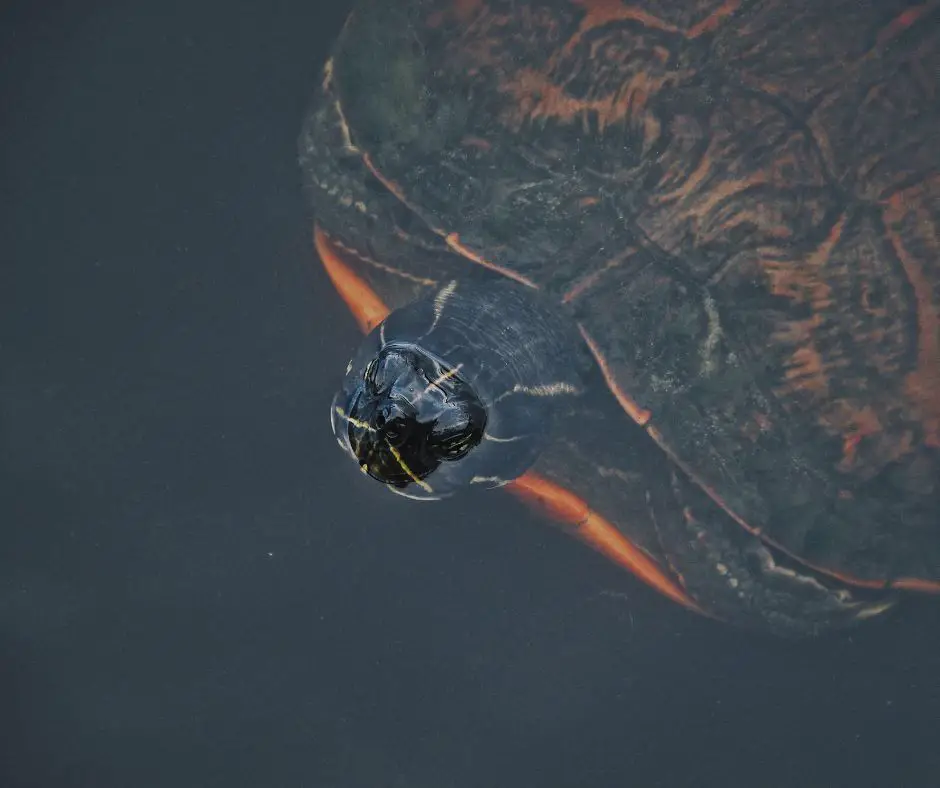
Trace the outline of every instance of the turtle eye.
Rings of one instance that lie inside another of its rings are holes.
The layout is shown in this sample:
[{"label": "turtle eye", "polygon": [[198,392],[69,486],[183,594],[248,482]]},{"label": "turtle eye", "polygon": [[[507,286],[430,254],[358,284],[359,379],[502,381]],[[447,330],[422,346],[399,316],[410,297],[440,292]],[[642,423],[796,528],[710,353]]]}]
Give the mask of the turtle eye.
[{"label": "turtle eye", "polygon": [[376,384],[376,373],[377,359],[373,359],[369,363],[363,373],[362,378],[371,394],[379,392]]},{"label": "turtle eye", "polygon": [[436,424],[430,437],[430,442],[433,446],[435,456],[443,460],[453,461],[462,458],[479,442],[480,435],[468,414],[457,409],[452,409],[449,413],[442,414],[441,420]]},{"label": "turtle eye", "polygon": [[389,385],[389,379],[388,368],[389,364],[387,356],[381,355],[371,361],[367,367],[363,376],[368,387],[371,393],[378,394],[387,389]]},{"label": "turtle eye", "polygon": [[436,453],[441,459],[449,461],[457,460],[466,455],[475,444],[470,435],[456,435],[447,438],[438,444]]}]

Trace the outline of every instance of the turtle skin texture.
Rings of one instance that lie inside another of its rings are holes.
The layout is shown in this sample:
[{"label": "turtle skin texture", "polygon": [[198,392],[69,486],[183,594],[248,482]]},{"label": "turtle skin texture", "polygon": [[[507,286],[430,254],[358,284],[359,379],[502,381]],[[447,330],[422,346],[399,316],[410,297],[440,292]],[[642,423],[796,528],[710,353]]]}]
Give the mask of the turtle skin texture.
[{"label": "turtle skin texture", "polygon": [[375,0],[355,8],[326,67],[299,147],[319,226],[392,309],[457,278],[507,277],[548,294],[576,322],[594,361],[592,394],[559,423],[559,437],[534,470],[579,495],[671,574],[701,609],[719,618],[781,634],[806,634],[869,617],[905,592],[935,592],[940,577],[940,3],[873,0],[821,3],[816,0],[690,1]]}]

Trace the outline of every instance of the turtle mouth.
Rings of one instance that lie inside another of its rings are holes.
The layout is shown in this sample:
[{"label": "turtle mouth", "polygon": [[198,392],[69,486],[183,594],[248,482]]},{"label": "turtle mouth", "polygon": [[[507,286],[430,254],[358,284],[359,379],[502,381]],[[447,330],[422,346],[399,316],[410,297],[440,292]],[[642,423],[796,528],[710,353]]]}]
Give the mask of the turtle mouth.
[{"label": "turtle mouth", "polygon": [[374,432],[368,425],[356,426],[345,416],[344,404],[348,404],[348,396],[337,394],[331,406],[331,427],[340,449],[357,464],[362,472],[383,483],[387,489],[397,494],[414,500],[427,501],[438,499],[429,485],[404,463],[401,455],[390,442],[382,438],[375,439]]},{"label": "turtle mouth", "polygon": [[[393,488],[402,489],[414,485],[421,486],[424,478],[432,473],[438,464],[426,449],[426,443],[415,420],[406,417],[386,418],[381,412],[389,408],[383,399],[368,396],[361,390],[350,399],[339,394],[334,400],[332,411],[332,426],[339,445],[357,463],[361,470],[374,479]],[[345,407],[336,402],[346,402]]]}]

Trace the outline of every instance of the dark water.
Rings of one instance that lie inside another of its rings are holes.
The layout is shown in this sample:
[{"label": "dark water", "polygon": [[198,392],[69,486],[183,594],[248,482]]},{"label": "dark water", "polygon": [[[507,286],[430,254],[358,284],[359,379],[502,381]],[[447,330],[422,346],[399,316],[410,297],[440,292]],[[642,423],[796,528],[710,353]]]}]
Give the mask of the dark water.
[{"label": "dark water", "polygon": [[296,1],[187,2],[7,3],[0,19],[2,188],[0,295],[0,788],[310,786],[314,788],[566,786],[927,786],[940,781],[940,605],[913,603],[883,622],[813,643],[789,645],[722,628],[676,609],[496,492],[437,507],[414,505],[384,493],[343,462],[328,429],[327,406],[357,332],[314,259],[295,159],[295,139],[303,111],[343,9]]}]

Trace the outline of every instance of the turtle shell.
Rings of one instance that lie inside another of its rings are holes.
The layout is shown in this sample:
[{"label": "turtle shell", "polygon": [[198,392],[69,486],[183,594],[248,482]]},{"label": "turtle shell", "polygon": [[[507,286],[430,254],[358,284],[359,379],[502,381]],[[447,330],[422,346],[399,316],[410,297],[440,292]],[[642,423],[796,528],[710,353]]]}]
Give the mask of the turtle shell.
[{"label": "turtle shell", "polygon": [[453,278],[507,277],[545,292],[574,320],[596,361],[597,395],[560,427],[560,437],[534,470],[581,498],[669,572],[696,606],[734,620],[805,622],[811,628],[879,609],[841,587],[940,591],[940,149],[940,9],[935,3],[695,0],[686,2],[435,0],[376,2],[360,4],[341,33],[301,139],[301,155],[322,236],[383,302],[393,309]]}]

